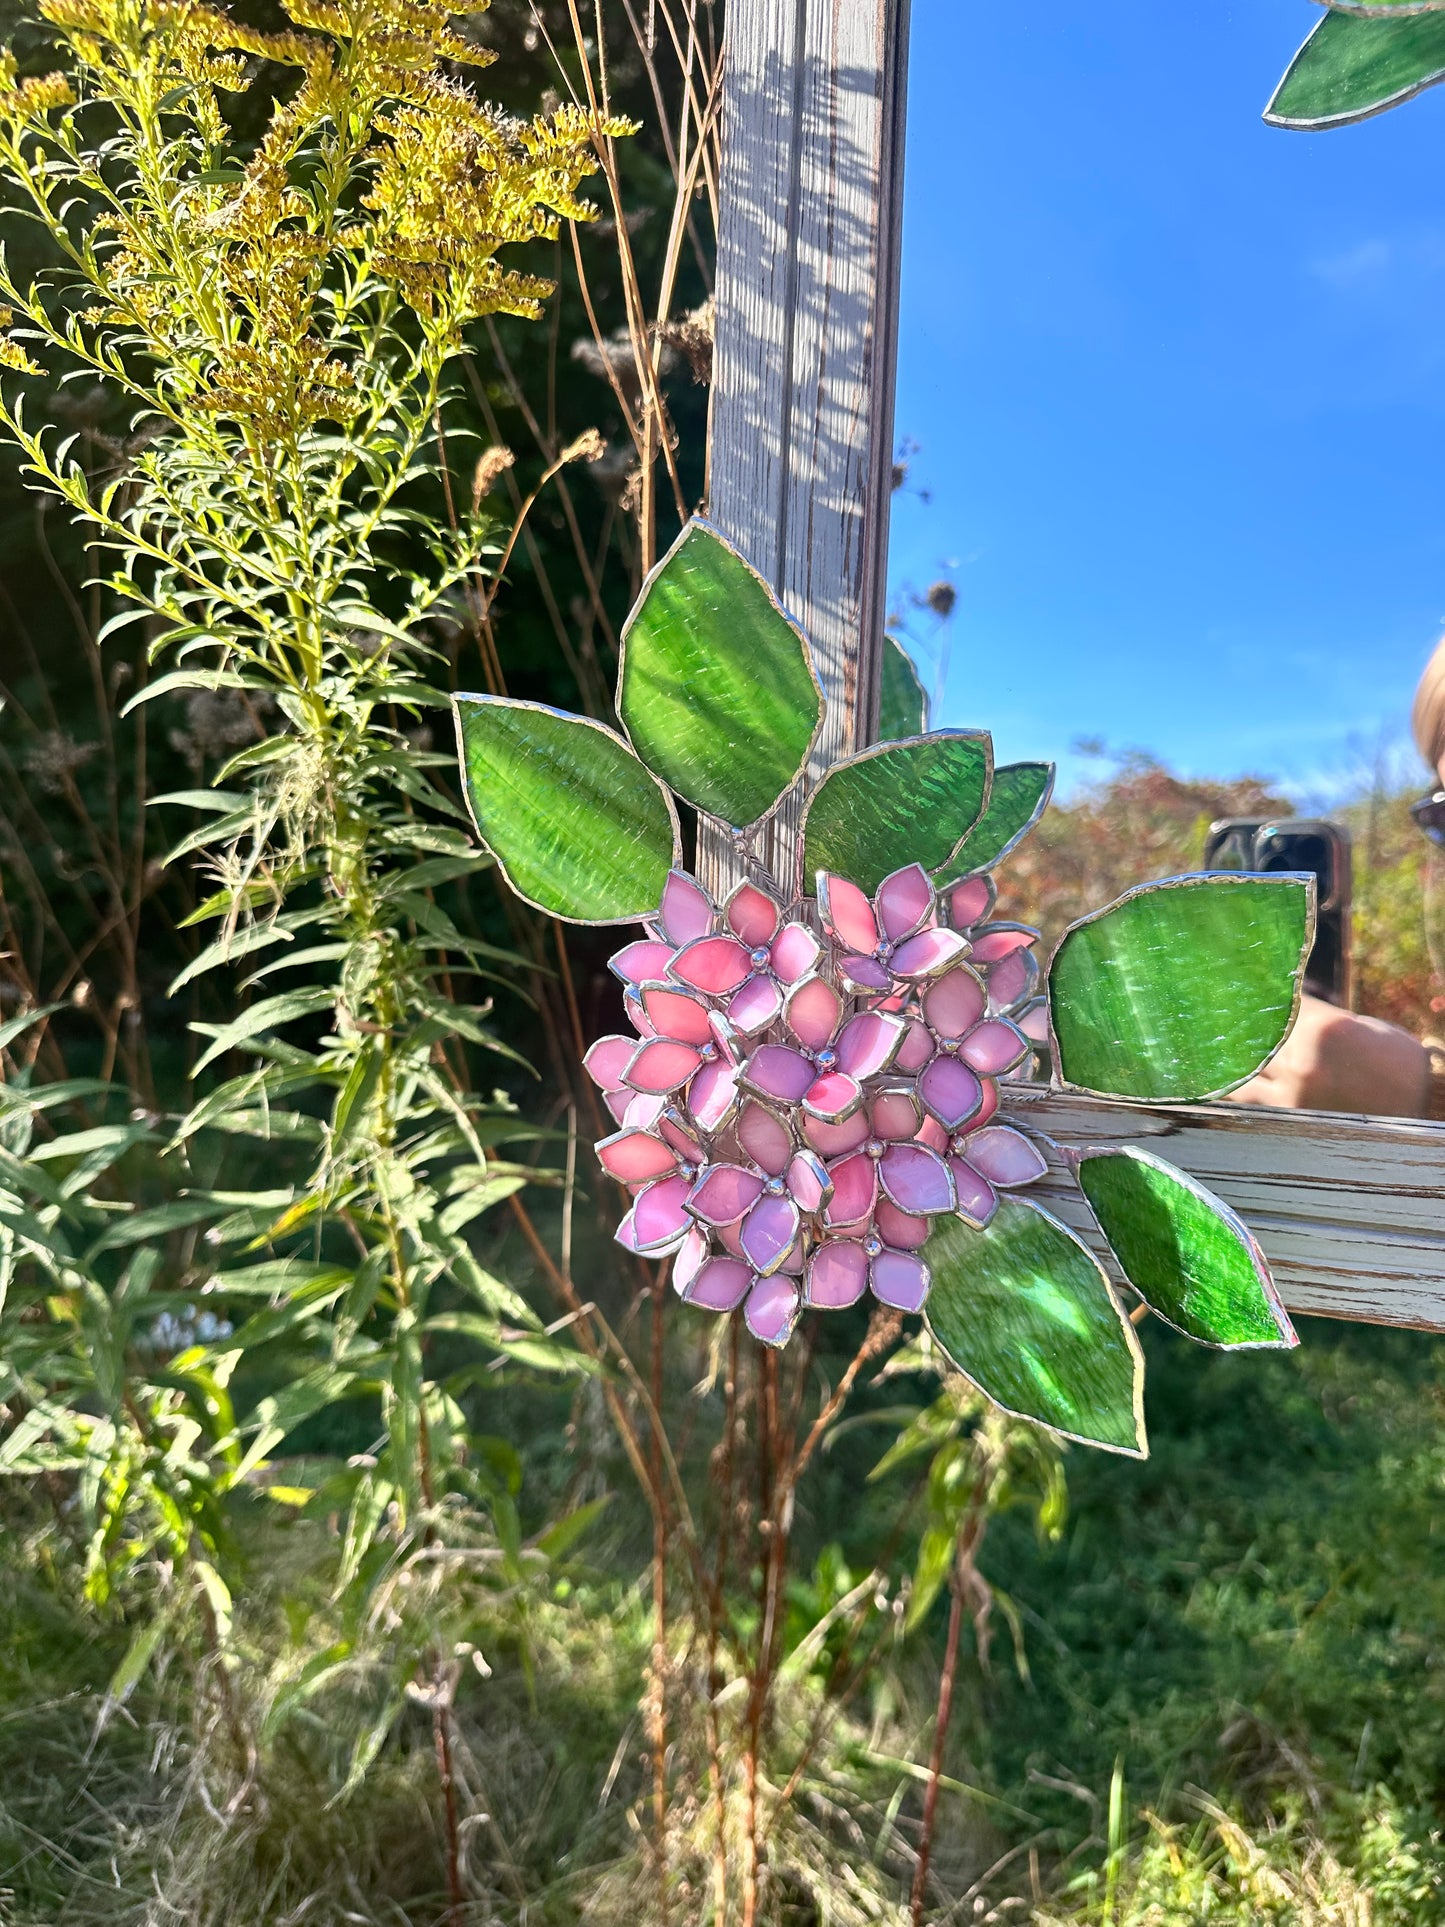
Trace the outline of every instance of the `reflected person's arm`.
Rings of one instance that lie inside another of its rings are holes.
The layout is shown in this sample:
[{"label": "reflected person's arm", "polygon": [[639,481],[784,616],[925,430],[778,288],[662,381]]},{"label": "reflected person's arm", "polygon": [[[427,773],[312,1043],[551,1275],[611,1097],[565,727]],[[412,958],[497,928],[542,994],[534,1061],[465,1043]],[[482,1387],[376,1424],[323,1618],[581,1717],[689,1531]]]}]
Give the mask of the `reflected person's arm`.
[{"label": "reflected person's arm", "polygon": [[1304,996],[1296,1026],[1277,1055],[1260,1074],[1231,1095],[1231,1101],[1253,1106],[1347,1112],[1418,1118],[1428,1115],[1432,1064],[1427,1048],[1405,1031],[1383,1021],[1345,1011],[1312,996]]}]

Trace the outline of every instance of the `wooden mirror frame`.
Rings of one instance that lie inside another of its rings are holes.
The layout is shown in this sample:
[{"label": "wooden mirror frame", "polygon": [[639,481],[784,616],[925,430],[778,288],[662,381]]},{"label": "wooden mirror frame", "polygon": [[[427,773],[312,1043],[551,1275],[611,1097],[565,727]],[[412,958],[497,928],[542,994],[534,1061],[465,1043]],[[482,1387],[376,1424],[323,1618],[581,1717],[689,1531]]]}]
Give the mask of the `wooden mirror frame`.
[{"label": "wooden mirror frame", "polygon": [[[813,772],[871,742],[876,729],[886,583],[901,244],[909,0],[727,0],[709,513],[768,580],[811,637],[829,709]],[[1288,1309],[1396,1326],[1445,1331],[1445,1125],[1373,1118],[1211,1106],[1139,1106],[1016,1086],[1011,1108],[1060,1144],[1168,1142],[1167,1155],[1237,1208],[1263,1246]],[[1038,1188],[1059,1216],[1103,1253],[1098,1231],[1071,1178],[1057,1170]],[[776,817],[774,856],[794,838],[807,779]],[[701,857],[717,882],[731,852],[712,848]]]}]

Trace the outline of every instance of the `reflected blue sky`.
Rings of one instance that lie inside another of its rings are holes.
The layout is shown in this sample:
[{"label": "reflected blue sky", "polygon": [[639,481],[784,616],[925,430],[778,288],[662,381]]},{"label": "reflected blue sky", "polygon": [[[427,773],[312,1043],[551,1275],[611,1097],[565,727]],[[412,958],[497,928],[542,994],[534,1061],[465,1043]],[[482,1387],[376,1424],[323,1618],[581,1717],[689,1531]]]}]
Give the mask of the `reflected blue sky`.
[{"label": "reflected blue sky", "polygon": [[944,578],[958,591],[950,622],[910,608],[907,636],[942,699],[935,721],[992,727],[1001,757],[1056,756],[1067,784],[1090,770],[1071,745],[1084,736],[1157,753],[1188,774],[1266,773],[1315,799],[1346,783],[1382,739],[1401,741],[1415,677],[1445,617],[1445,87],[1359,127],[1310,136],[1265,128],[1260,109],[1318,12],[1304,0],[1176,6],[1121,0],[1102,10],[996,8],[973,0],[914,0],[897,434],[918,444],[894,509],[890,578],[895,607]]}]

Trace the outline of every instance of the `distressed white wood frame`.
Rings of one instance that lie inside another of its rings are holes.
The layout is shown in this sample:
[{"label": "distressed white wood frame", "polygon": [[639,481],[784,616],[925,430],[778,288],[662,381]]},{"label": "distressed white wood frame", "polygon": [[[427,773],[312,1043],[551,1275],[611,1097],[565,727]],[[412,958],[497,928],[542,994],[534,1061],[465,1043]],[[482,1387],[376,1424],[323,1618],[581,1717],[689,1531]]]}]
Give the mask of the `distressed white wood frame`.
[{"label": "distressed white wood frame", "polygon": [[[808,780],[781,805],[760,855],[785,874],[806,788],[832,761],[870,743],[876,729],[891,477],[909,0],[728,0],[718,267],[711,515],[769,581],[812,638],[829,711]],[[1240,1212],[1260,1240],[1291,1311],[1445,1331],[1445,1126],[1211,1105],[1138,1107],[1019,1086],[1008,1101],[1021,1120],[1063,1144],[1144,1142],[1201,1180]],[[1098,1245],[1083,1198],[1060,1167],[1041,1188],[1050,1206]],[[702,852],[715,874],[734,860],[730,851]]]}]

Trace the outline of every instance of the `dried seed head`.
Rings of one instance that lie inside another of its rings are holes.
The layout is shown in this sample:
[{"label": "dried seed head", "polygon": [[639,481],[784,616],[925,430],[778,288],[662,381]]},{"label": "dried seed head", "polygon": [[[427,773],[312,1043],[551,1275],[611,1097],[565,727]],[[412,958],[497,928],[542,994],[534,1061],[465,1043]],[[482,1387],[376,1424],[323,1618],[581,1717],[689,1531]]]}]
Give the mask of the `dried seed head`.
[{"label": "dried seed head", "polygon": [[514,465],[515,457],[512,450],[504,446],[495,446],[486,450],[479,459],[474,473],[472,495],[472,512],[476,514],[503,474]]}]

